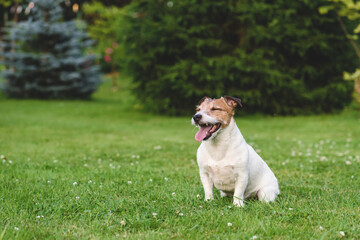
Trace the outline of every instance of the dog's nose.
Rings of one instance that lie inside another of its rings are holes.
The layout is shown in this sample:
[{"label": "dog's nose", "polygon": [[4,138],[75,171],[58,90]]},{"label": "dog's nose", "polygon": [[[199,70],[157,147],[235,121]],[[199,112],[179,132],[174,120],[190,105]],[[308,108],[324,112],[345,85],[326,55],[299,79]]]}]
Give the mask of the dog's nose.
[{"label": "dog's nose", "polygon": [[201,120],[202,116],[201,114],[197,114],[193,116],[194,121],[197,123]]}]

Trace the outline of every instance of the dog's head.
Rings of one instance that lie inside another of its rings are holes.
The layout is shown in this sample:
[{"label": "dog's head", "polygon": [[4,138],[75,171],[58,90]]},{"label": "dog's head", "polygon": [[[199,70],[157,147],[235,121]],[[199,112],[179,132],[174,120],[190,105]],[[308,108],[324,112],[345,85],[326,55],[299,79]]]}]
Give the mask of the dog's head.
[{"label": "dog's head", "polygon": [[196,109],[196,113],[192,119],[192,124],[197,126],[201,129],[196,133],[195,139],[200,142],[216,136],[220,131],[228,126],[234,114],[234,110],[236,106],[241,106],[241,100],[237,98],[226,96],[224,96],[218,99],[213,99],[206,97],[200,100],[198,104]]}]

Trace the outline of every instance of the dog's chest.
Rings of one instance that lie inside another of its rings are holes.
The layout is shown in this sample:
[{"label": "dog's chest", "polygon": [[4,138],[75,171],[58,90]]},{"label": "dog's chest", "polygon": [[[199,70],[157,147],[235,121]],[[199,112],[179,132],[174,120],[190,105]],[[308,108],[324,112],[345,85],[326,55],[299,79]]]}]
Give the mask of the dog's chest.
[{"label": "dog's chest", "polygon": [[238,169],[235,164],[224,161],[225,162],[210,162],[208,163],[204,166],[210,177],[214,183],[214,184],[218,189],[226,191],[232,191],[234,188],[235,184],[238,174]]}]

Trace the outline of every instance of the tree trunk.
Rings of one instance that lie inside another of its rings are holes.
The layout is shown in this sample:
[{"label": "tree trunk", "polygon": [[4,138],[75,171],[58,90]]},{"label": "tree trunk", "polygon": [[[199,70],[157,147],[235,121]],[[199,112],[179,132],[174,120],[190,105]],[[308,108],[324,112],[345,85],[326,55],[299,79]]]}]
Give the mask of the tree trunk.
[{"label": "tree trunk", "polygon": [[358,104],[360,104],[360,78],[358,78],[354,80],[354,86],[355,98]]}]

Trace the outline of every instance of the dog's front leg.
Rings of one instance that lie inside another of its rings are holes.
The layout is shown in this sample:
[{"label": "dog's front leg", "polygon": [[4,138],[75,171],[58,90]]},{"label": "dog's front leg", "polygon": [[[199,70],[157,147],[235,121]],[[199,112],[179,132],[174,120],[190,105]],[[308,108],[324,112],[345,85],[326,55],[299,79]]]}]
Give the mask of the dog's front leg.
[{"label": "dog's front leg", "polygon": [[238,207],[243,207],[244,205],[244,201],[243,203],[245,190],[246,189],[248,181],[248,174],[244,173],[244,174],[238,176],[236,181],[235,186],[233,200],[233,204]]},{"label": "dog's front leg", "polygon": [[200,172],[200,174],[201,182],[202,182],[205,194],[205,200],[208,201],[213,199],[213,182],[207,173],[203,172]]}]

